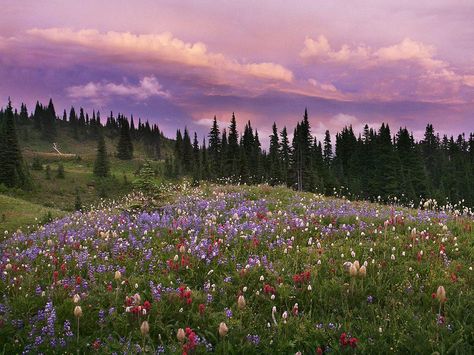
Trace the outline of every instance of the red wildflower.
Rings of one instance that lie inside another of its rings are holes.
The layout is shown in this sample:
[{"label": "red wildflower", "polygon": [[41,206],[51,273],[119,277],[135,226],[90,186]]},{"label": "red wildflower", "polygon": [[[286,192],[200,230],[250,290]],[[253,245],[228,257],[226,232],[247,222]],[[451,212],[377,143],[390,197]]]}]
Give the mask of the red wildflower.
[{"label": "red wildflower", "polygon": [[450,278],[451,276],[451,280],[453,283],[457,282],[457,277],[455,273],[453,272],[452,271]]},{"label": "red wildflower", "polygon": [[76,284],[79,285],[81,284],[82,280],[83,279],[79,276],[77,276],[76,279]]},{"label": "red wildflower", "polygon": [[349,346],[350,344],[351,348],[356,348],[358,340],[357,338],[353,337],[351,337],[349,341]]},{"label": "red wildflower", "polygon": [[347,336],[345,332],[340,335],[340,340],[339,338],[340,345],[345,346],[349,343],[348,342],[346,338]]},{"label": "red wildflower", "polygon": [[148,300],[144,302],[143,306],[144,310],[145,308],[147,312],[151,309],[151,304]]},{"label": "red wildflower", "polygon": [[199,312],[202,316],[204,314],[205,310],[205,305],[201,303],[200,305],[199,303]]},{"label": "red wildflower", "polygon": [[93,344],[92,343],[94,349],[97,350],[100,348],[101,344],[100,340],[98,339],[94,341]]},{"label": "red wildflower", "polygon": [[264,291],[264,293],[269,294],[275,294],[275,288],[268,284],[265,284],[263,289]]}]

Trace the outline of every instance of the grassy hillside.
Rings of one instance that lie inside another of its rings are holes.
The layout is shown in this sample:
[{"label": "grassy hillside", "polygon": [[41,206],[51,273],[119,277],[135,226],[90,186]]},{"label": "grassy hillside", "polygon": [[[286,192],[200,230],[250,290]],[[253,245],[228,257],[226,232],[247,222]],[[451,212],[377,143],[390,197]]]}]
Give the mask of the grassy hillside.
[{"label": "grassy hillside", "polygon": [[103,353],[192,354],[217,353],[280,354],[369,353],[473,354],[474,348],[474,300],[474,251],[472,241],[473,217],[454,214],[449,211],[419,210],[332,198],[266,186],[205,186],[194,189],[179,187],[171,203],[158,210],[129,212],[122,208],[130,202],[126,200],[82,214],[71,214],[31,234],[18,233],[1,243],[0,309],[2,349],[3,353]]},{"label": "grassy hillside", "polygon": [[[62,154],[58,154],[53,148],[53,144],[44,140],[39,132],[35,131],[32,125],[20,126],[17,129],[23,156],[30,169],[32,184],[31,190],[9,189],[1,189],[0,193],[22,201],[29,202],[42,207],[63,211],[74,211],[76,195],[79,194],[83,206],[89,206],[96,203],[102,198],[118,198],[130,192],[132,188],[132,181],[136,178],[135,174],[146,159],[144,147],[140,141],[134,140],[134,159],[127,161],[120,160],[115,157],[118,138],[106,134],[106,144],[111,170],[111,177],[104,180],[96,179],[92,173],[96,152],[97,142],[92,139],[72,139],[69,129],[59,122],[57,138],[55,140]],[[16,228],[25,224],[34,223],[36,217],[41,218],[41,212],[35,216],[23,203],[23,207],[15,209],[15,217],[10,215],[8,224],[0,219],[0,229],[7,229]],[[164,140],[162,148],[163,157],[171,151],[169,140]],[[9,214],[9,204],[3,202],[0,206],[0,216]],[[161,172],[163,165],[163,161],[150,161],[155,170]],[[33,170],[31,166],[34,159],[40,159],[42,170]],[[65,175],[63,179],[57,177],[57,170],[60,163],[64,166]],[[50,170],[48,179],[46,170],[48,165]]]},{"label": "grassy hillside", "polygon": [[5,230],[10,231],[14,231],[18,228],[23,227],[28,229],[29,225],[33,230],[38,223],[47,222],[49,218],[55,218],[65,215],[64,211],[58,209],[45,207],[41,205],[32,203],[25,200],[3,195],[0,194],[0,224],[2,229],[0,231],[2,234]]}]

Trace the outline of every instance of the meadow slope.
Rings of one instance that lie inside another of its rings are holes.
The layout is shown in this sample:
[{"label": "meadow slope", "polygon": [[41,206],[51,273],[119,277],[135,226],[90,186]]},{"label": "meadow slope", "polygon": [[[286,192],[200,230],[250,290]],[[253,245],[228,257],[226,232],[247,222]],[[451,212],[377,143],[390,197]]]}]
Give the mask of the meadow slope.
[{"label": "meadow slope", "polygon": [[154,211],[129,211],[130,199],[101,206],[86,213],[75,213],[54,221],[29,234],[19,231],[0,243],[0,292],[0,352],[11,353],[161,353],[269,353],[307,354],[336,353],[474,353],[474,341],[474,261],[473,216],[450,210],[412,209],[332,198],[263,185],[250,187],[225,186],[179,187],[172,202]]}]

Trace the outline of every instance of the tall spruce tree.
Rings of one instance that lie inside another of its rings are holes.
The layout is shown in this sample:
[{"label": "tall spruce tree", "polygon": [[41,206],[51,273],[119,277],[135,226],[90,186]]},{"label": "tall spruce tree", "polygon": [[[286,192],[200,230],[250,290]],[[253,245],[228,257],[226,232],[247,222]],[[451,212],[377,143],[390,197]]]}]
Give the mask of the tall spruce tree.
[{"label": "tall spruce tree", "polygon": [[25,165],[24,165],[15,127],[15,121],[11,102],[9,99],[0,127],[0,184],[3,184],[8,187],[27,187],[29,180]]},{"label": "tall spruce tree", "polygon": [[[133,146],[130,134],[130,131],[128,121],[124,116],[120,120],[120,136],[119,141],[117,147],[117,158],[124,160],[128,160],[132,159],[133,155]],[[82,113],[82,108],[81,111]]]},{"label": "tall spruce tree", "polygon": [[182,160],[184,172],[187,174],[191,174],[193,170],[193,149],[189,133],[186,127],[185,127],[183,139],[182,144]]},{"label": "tall spruce tree", "polygon": [[105,142],[102,132],[100,132],[98,137],[97,150],[96,160],[95,160],[93,172],[96,177],[107,177],[109,174],[110,168],[108,159],[107,154]]},{"label": "tall spruce tree", "polygon": [[213,124],[211,130],[209,134],[209,146],[208,148],[209,156],[210,172],[213,178],[217,178],[219,174],[221,165],[220,163],[221,159],[220,158],[221,144],[220,133],[218,125],[216,116],[214,116]]},{"label": "tall spruce tree", "polygon": [[269,162],[269,179],[271,184],[274,185],[281,183],[282,179],[281,175],[282,171],[280,155],[280,145],[277,127],[274,121],[272,128],[272,135],[270,136],[269,157],[268,156]]},{"label": "tall spruce tree", "polygon": [[227,160],[226,169],[228,169],[229,175],[233,176],[237,176],[239,171],[238,165],[239,159],[239,146],[237,126],[236,121],[235,115],[236,114],[232,113],[231,123],[229,127],[228,142],[227,156]]},{"label": "tall spruce tree", "polygon": [[281,176],[283,181],[290,187],[290,158],[291,154],[290,145],[288,137],[286,125],[280,133],[281,141],[281,147],[280,151],[281,161]]},{"label": "tall spruce tree", "polygon": [[329,130],[326,130],[325,134],[324,143],[324,149],[323,154],[324,158],[324,162],[328,168],[330,166],[332,159],[333,152],[332,149],[331,138]]}]

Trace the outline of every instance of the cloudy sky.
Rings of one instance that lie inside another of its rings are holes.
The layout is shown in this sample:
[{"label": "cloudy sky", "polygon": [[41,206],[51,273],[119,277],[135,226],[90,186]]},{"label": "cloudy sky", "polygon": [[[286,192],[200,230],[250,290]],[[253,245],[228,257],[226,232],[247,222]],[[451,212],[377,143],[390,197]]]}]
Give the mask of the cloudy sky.
[{"label": "cloudy sky", "polygon": [[10,95],[15,106],[24,101],[31,110],[37,99],[45,101],[52,97],[58,110],[75,106],[100,109],[103,117],[111,110],[157,122],[167,135],[173,135],[176,128],[186,126],[204,136],[213,115],[226,126],[234,110],[240,127],[249,119],[265,139],[274,120],[280,128],[286,124],[291,131],[307,106],[314,134],[319,138],[326,129],[334,132],[351,123],[357,131],[366,123],[376,126],[387,121],[394,130],[405,125],[420,138],[427,122],[433,123],[436,130],[449,134],[474,131],[474,0],[325,1],[303,0],[294,2],[275,0],[243,1],[149,0],[14,1],[3,0],[0,27],[0,98],[4,102]]}]

